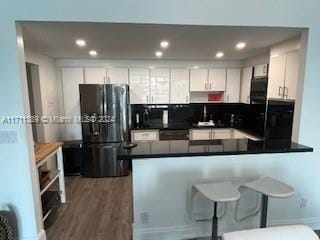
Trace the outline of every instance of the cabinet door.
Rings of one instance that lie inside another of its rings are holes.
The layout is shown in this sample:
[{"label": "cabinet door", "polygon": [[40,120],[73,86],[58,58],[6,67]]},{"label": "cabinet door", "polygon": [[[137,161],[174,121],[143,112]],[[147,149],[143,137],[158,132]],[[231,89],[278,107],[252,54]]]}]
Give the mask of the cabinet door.
[{"label": "cabinet door", "polygon": [[286,57],[285,55],[281,55],[279,56],[275,56],[270,58],[269,75],[268,82],[268,86],[267,97],[270,98],[283,98],[284,88],[285,71],[286,65]]},{"label": "cabinet door", "polygon": [[268,64],[260,64],[262,65],[258,65],[254,66],[254,77],[256,78],[267,77],[268,73]]},{"label": "cabinet door", "polygon": [[149,71],[148,69],[138,68],[130,68],[129,70],[129,74],[130,94],[130,100],[131,104],[147,104],[151,102],[150,99],[150,80]]},{"label": "cabinet door", "polygon": [[230,139],[231,137],[232,130],[230,129],[213,129],[212,132],[212,139]]},{"label": "cabinet door", "polygon": [[220,69],[210,69],[209,72],[209,81],[208,88],[206,88],[210,91],[225,91],[226,85],[226,69],[224,68]]},{"label": "cabinet door", "polygon": [[108,68],[107,71],[107,83],[114,84],[128,84],[129,75],[129,71],[128,68]]},{"label": "cabinet door", "polygon": [[151,103],[160,104],[168,104],[169,102],[169,98],[170,92],[169,87],[170,81],[169,83],[170,77],[170,70],[168,69],[151,69],[150,87]]},{"label": "cabinet door", "polygon": [[209,129],[192,129],[191,128],[190,133],[189,135],[191,140],[210,140],[211,138],[211,128]]},{"label": "cabinet door", "polygon": [[88,84],[105,84],[106,82],[106,69],[104,68],[85,68],[85,83]]},{"label": "cabinet door", "polygon": [[132,141],[159,141],[159,130],[133,130],[132,129],[131,134]]},{"label": "cabinet door", "polygon": [[[83,68],[62,68],[61,76],[62,78],[63,97],[64,111],[64,116],[73,118],[80,116],[80,105],[79,88],[79,84],[84,84],[83,73]],[[64,127],[63,136],[63,140],[77,140],[82,139],[81,123],[80,125],[74,120],[73,123],[67,124]]]},{"label": "cabinet door", "polygon": [[240,102],[245,103],[250,103],[250,98],[251,84],[252,74],[253,68],[251,67],[247,67],[242,70],[241,85],[241,87]]},{"label": "cabinet door", "polygon": [[177,104],[182,104],[189,103],[189,94],[190,96],[189,89],[189,70],[187,69],[171,69],[170,88],[170,103]]},{"label": "cabinet door", "polygon": [[299,61],[300,53],[299,51],[295,51],[287,54],[286,66],[285,79],[285,84],[284,97],[287,99],[296,99],[298,81],[299,67]]},{"label": "cabinet door", "polygon": [[190,91],[206,91],[208,87],[208,69],[190,69]]},{"label": "cabinet door", "polygon": [[240,69],[227,69],[227,79],[225,97],[225,102],[237,103],[239,102],[240,94]]}]

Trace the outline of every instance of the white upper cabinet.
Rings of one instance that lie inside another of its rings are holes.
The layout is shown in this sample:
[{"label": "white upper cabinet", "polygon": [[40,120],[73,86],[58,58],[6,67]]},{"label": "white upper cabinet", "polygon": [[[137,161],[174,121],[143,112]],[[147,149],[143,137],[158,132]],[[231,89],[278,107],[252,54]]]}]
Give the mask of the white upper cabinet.
[{"label": "white upper cabinet", "polygon": [[[80,117],[80,104],[79,89],[79,85],[84,83],[83,75],[84,76],[82,68],[62,68],[61,73],[62,86],[63,92],[63,96],[64,116],[69,117]],[[82,139],[81,124],[76,123],[74,120],[73,123],[67,124],[64,127],[63,136],[63,140],[75,140]]]},{"label": "white upper cabinet", "polygon": [[250,99],[251,83],[252,75],[253,71],[253,67],[247,67],[242,70],[241,85],[240,98],[240,102],[245,103],[250,103]]},{"label": "white upper cabinet", "polygon": [[130,95],[130,100],[131,104],[144,104],[151,103],[150,94],[150,77],[149,70],[144,68],[130,68],[129,71],[129,75]]},{"label": "white upper cabinet", "polygon": [[150,74],[150,94],[151,98],[149,101],[150,103],[161,104],[165,104],[169,103],[170,89],[169,91],[170,79],[170,70],[166,68],[157,68],[155,69],[151,69]]},{"label": "white upper cabinet", "polygon": [[210,69],[209,72],[209,78],[206,91],[225,91],[226,87],[226,69],[224,68],[220,68],[222,69]]},{"label": "white upper cabinet", "polygon": [[193,91],[195,92],[200,91],[206,91],[208,87],[208,69],[190,69],[190,89],[191,93]]},{"label": "white upper cabinet", "polygon": [[286,55],[282,55],[278,56],[275,56],[270,58],[269,76],[268,81],[268,86],[267,97],[270,98],[281,98],[283,97],[284,89],[284,85],[286,62]]},{"label": "white upper cabinet", "polygon": [[184,104],[189,103],[190,94],[189,91],[189,70],[187,69],[171,69],[170,78],[171,76],[170,83],[170,103],[177,104]]},{"label": "white upper cabinet", "polygon": [[268,64],[262,64],[254,66],[254,77],[257,78],[267,77],[268,75]]},{"label": "white upper cabinet", "polygon": [[85,68],[85,83],[88,84],[105,84],[106,82],[106,68]]},{"label": "white upper cabinet", "polygon": [[108,68],[107,71],[107,83],[114,84],[128,84],[129,82],[129,69],[127,68]]},{"label": "white upper cabinet", "polygon": [[284,94],[284,98],[289,99],[296,99],[299,73],[299,62],[300,52],[298,51],[294,51],[287,54],[286,66],[285,81]]},{"label": "white upper cabinet", "polygon": [[225,102],[233,103],[237,103],[239,102],[240,94],[240,73],[241,73],[240,69],[227,69],[227,78],[225,96]]}]

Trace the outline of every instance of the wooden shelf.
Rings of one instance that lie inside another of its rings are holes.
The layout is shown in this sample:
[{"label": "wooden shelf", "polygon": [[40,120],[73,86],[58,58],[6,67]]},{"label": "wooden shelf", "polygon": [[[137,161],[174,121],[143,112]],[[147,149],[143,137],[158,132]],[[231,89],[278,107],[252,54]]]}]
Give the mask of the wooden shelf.
[{"label": "wooden shelf", "polygon": [[52,187],[52,185],[58,178],[60,174],[60,171],[58,171],[53,175],[55,176],[51,179],[50,180],[44,188],[40,191],[40,195],[43,195],[44,192],[48,190],[51,185]]}]

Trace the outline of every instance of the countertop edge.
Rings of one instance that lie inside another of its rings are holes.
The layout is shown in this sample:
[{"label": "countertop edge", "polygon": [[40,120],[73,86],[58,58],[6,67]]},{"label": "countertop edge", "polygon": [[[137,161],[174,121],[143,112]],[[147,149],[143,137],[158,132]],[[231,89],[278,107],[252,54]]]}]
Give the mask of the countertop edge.
[{"label": "countertop edge", "polygon": [[231,152],[233,151],[227,152],[211,152],[205,153],[201,152],[197,153],[172,153],[160,154],[162,153],[156,154],[149,154],[129,156],[123,155],[118,155],[118,160],[136,160],[147,159],[158,158],[185,157],[189,157],[214,156],[218,156],[239,155],[245,155],[262,154],[266,154],[287,153],[298,153],[309,152],[313,152],[313,148],[309,147],[305,147],[307,148],[299,149],[277,150],[252,151],[237,151]]}]

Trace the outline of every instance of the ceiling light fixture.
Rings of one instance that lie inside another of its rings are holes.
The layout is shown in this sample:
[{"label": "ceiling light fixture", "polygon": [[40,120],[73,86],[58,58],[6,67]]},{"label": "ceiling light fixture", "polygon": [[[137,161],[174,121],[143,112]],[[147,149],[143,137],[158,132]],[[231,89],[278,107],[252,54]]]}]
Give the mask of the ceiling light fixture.
[{"label": "ceiling light fixture", "polygon": [[97,56],[97,51],[93,50],[91,50],[90,49],[89,54],[94,57]]},{"label": "ceiling light fixture", "polygon": [[160,58],[161,56],[162,58],[163,53],[160,51],[156,51],[155,54],[155,56]]},{"label": "ceiling light fixture", "polygon": [[222,58],[224,55],[224,53],[222,52],[217,52],[216,55],[217,58]]},{"label": "ceiling light fixture", "polygon": [[86,41],[83,39],[77,39],[75,42],[77,46],[81,47],[85,47],[86,45]]},{"label": "ceiling light fixture", "polygon": [[198,66],[193,66],[194,69],[198,69],[200,67]]},{"label": "ceiling light fixture", "polygon": [[167,41],[162,41],[160,44],[161,47],[165,49],[166,48],[168,48],[169,44],[169,42]]},{"label": "ceiling light fixture", "polygon": [[246,43],[244,42],[239,42],[236,44],[236,48],[240,50],[246,47]]}]

